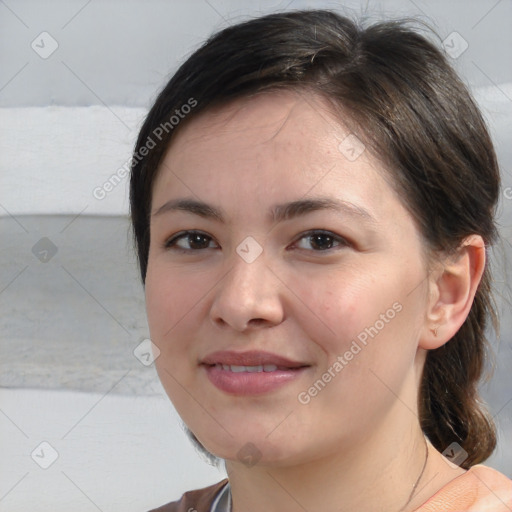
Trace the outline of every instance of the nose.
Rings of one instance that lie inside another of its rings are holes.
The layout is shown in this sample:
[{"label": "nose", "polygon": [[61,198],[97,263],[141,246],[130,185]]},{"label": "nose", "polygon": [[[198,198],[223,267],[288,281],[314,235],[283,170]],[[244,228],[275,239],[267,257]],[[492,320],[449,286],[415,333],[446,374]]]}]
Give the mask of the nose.
[{"label": "nose", "polygon": [[283,305],[280,295],[281,284],[275,273],[268,265],[263,253],[256,260],[249,263],[235,253],[231,259],[231,267],[217,287],[210,311],[211,320],[216,326],[224,328],[228,326],[240,332],[260,328],[266,328],[277,325],[283,321],[284,317]]}]

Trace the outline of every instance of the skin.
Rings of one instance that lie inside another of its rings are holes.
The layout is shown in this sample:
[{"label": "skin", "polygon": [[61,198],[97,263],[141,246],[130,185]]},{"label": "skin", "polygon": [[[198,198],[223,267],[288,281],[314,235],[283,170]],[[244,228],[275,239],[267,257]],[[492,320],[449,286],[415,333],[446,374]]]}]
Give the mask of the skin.
[{"label": "skin", "polygon": [[[448,342],[467,316],[486,260],[481,237],[470,236],[457,256],[427,268],[425,246],[414,220],[392,188],[385,167],[366,150],[352,162],[337,148],[350,132],[320,98],[290,91],[259,94],[198,115],[179,130],[164,159],[153,187],[150,248],[146,284],[146,299],[151,338],[161,352],[155,363],[166,392],[190,430],[209,451],[224,459],[232,488],[234,511],[370,510],[375,511],[414,510],[448,482],[464,473],[430,445],[427,465],[411,501],[407,502],[425,462],[426,448],[417,413],[417,395],[426,351]],[[258,396],[234,396],[215,388],[197,362],[215,350],[265,350],[311,365],[297,379],[274,391]],[[267,213],[276,204],[319,196],[344,201],[365,209],[370,217],[362,218],[345,211],[321,210],[273,224]],[[396,303],[402,307],[307,405],[299,402],[298,394],[308,390],[366,328],[374,325]],[[156,212],[170,199],[190,198],[222,209],[225,223],[185,211]],[[235,250],[250,235],[264,250],[252,263],[246,263]],[[164,243],[180,231],[195,229],[206,235],[197,246],[186,237],[167,249]],[[259,460],[254,466],[239,460],[239,450],[251,442]],[[329,231],[335,238],[320,237],[322,250],[306,232],[313,229]]]}]

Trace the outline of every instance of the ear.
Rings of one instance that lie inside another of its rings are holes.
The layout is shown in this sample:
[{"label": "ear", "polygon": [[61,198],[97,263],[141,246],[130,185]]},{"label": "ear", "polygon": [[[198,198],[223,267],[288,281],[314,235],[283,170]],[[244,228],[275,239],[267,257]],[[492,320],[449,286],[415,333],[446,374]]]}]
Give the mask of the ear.
[{"label": "ear", "polygon": [[464,240],[455,254],[448,257],[440,264],[439,268],[432,272],[429,281],[429,299],[424,326],[420,338],[419,347],[428,350],[437,348],[445,344],[457,333],[469,314],[476,292],[484,271],[486,262],[485,243],[480,235],[471,235]]}]

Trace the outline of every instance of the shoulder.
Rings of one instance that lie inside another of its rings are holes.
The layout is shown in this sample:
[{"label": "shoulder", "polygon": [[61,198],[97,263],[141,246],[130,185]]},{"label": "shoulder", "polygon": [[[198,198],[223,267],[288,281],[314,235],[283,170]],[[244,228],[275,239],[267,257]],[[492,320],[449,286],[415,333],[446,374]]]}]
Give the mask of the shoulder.
[{"label": "shoulder", "polygon": [[225,479],[216,484],[203,488],[186,492],[182,496],[178,501],[171,502],[148,512],[210,512],[211,505],[215,497],[221,489],[225,486],[229,479]]},{"label": "shoulder", "polygon": [[483,465],[475,465],[462,475],[454,479],[441,489],[424,504],[414,512],[441,512],[445,511],[482,512],[510,512],[512,508],[512,480],[496,470]]}]

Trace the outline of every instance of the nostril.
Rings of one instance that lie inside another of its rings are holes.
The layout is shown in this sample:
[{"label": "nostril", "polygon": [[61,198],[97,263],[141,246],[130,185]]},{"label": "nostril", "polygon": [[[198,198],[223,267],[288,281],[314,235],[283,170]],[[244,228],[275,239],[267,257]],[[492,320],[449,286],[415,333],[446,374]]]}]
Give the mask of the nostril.
[{"label": "nostril", "polygon": [[214,323],[218,325],[223,326],[228,325],[226,321],[222,318],[220,317],[214,319]]},{"label": "nostril", "polygon": [[254,324],[258,325],[265,322],[266,320],[262,318],[257,318],[255,319],[251,319],[249,322],[249,324]]}]

